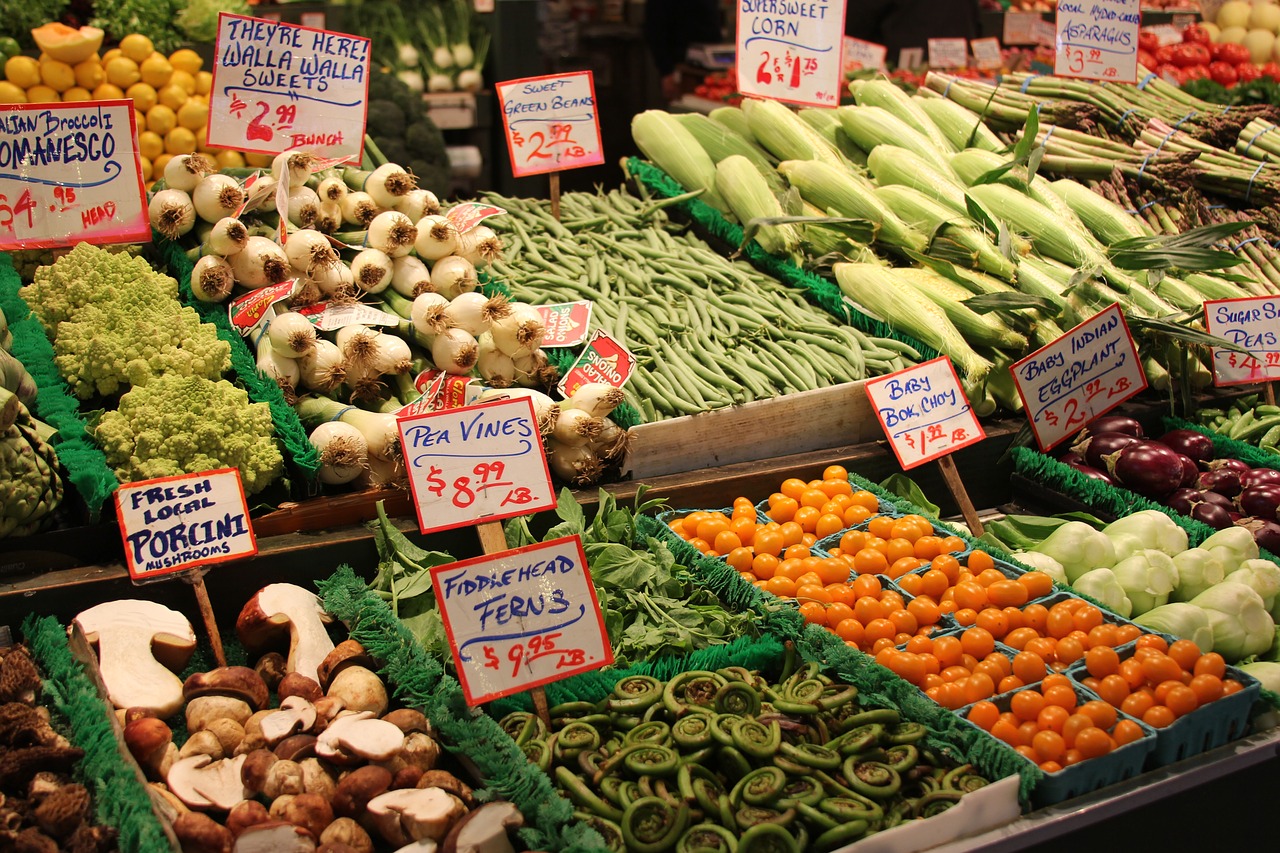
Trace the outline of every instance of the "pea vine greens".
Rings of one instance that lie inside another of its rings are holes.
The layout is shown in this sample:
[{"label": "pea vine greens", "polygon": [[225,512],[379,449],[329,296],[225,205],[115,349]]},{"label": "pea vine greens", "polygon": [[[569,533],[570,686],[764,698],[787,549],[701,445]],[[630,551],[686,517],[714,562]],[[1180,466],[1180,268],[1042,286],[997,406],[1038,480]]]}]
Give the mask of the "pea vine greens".
[{"label": "pea vine greens", "polygon": [[[555,512],[560,522],[550,528],[540,540],[533,534],[528,516],[510,520],[504,526],[509,547],[514,548],[575,534],[580,535],[618,667],[657,656],[680,655],[758,632],[754,615],[729,612],[714,594],[697,584],[692,571],[678,563],[664,542],[639,531],[638,516],[663,504],[661,500],[643,501],[645,488],[639,488],[633,509],[620,508],[612,495],[602,490],[594,517],[588,522],[585,511],[567,488],[561,491]],[[375,532],[379,559],[378,573],[370,584],[427,650],[451,661],[448,644],[431,583],[430,568],[454,561],[450,554],[418,548],[391,523],[379,501],[377,520],[370,525]]]}]

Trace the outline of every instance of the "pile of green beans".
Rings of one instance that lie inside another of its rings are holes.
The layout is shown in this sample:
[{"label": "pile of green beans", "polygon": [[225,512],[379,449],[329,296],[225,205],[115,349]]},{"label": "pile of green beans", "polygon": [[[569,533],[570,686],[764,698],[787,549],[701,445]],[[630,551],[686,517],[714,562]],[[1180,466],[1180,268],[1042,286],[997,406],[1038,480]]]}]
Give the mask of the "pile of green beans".
[{"label": "pile of green beans", "polygon": [[971,765],[947,765],[923,743],[927,728],[901,719],[893,709],[861,710],[854,686],[832,681],[811,663],[771,684],[757,673],[738,667],[684,673],[666,682],[637,674],[620,679],[610,696],[597,703],[574,702],[552,707],[550,729],[534,714],[516,711],[500,721],[532,761],[551,774],[560,792],[575,804],[575,815],[599,831],[612,851],[635,853],[793,853],[830,851],[906,821],[931,816],[956,804],[964,794],[989,784]]},{"label": "pile of green beans", "polygon": [[629,400],[651,421],[819,388],[900,370],[921,360],[918,352],[901,342],[869,336],[841,322],[805,299],[801,292],[757,271],[745,261],[729,261],[686,228],[669,220],[660,203],[648,203],[618,189],[606,193],[567,193],[561,197],[561,221],[552,216],[548,202],[485,194],[486,201],[508,210],[508,215],[487,221],[504,239],[503,259],[492,263],[488,271],[509,286],[513,299],[532,304],[593,300],[592,324],[624,343],[640,360],[627,389]]}]

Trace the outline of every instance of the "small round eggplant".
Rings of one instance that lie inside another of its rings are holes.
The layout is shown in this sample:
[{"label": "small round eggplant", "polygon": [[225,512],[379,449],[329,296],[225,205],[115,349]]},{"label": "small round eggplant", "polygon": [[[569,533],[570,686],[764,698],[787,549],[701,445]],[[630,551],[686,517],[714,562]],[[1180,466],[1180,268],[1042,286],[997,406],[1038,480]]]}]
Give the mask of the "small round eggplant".
[{"label": "small round eggplant", "polygon": [[1215,492],[1229,498],[1234,497],[1240,493],[1242,488],[1240,473],[1227,468],[1220,468],[1199,474],[1197,485],[1202,490]]},{"label": "small round eggplant", "polygon": [[1140,440],[1125,433],[1099,433],[1090,436],[1073,446],[1071,450],[1084,458],[1084,464],[1100,470],[1106,466],[1105,458]]},{"label": "small round eggplant", "polygon": [[1167,495],[1179,487],[1183,477],[1183,469],[1179,455],[1167,446],[1154,441],[1138,440],[1107,456],[1105,461],[1107,473],[1126,487],[1146,496],[1159,499]]},{"label": "small round eggplant", "polygon": [[1177,452],[1196,461],[1209,461],[1215,456],[1212,439],[1202,433],[1187,429],[1176,429],[1165,433],[1158,440]]}]

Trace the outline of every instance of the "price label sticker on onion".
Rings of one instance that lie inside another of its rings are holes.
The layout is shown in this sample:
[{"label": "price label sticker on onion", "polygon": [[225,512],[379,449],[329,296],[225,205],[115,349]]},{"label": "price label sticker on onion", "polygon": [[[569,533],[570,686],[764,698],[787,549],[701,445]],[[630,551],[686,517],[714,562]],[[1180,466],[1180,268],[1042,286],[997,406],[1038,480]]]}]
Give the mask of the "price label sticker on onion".
[{"label": "price label sticker on onion", "polygon": [[431,568],[432,581],[465,699],[472,706],[610,665],[614,658],[580,539],[576,535]]},{"label": "price label sticker on onion", "polygon": [[843,85],[844,40],[846,4],[814,3],[779,4],[765,0],[746,0],[738,5],[736,33],[737,88],[743,94],[805,106],[834,107],[838,105]]},{"label": "price label sticker on onion", "polygon": [[888,375],[868,380],[865,389],[878,419],[903,470],[908,470],[985,439],[985,434],[966,396],[950,358],[944,356]]},{"label": "price label sticker on onion", "polygon": [[134,105],[130,99],[92,102],[0,105],[0,251],[69,247],[81,242],[106,244],[150,241],[151,227],[138,147]]},{"label": "price label sticker on onion", "polygon": [[573,302],[534,306],[542,321],[545,328],[542,346],[552,348],[573,347],[582,344],[587,338],[589,331],[589,325],[594,303],[588,299]]},{"label": "price label sticker on onion", "polygon": [[1219,347],[1212,347],[1213,368],[1215,385],[1224,386],[1274,381],[1280,378],[1280,298],[1273,295],[1209,301],[1204,303],[1206,333],[1226,340],[1249,351],[1245,354]]},{"label": "price label sticker on onion", "polygon": [[619,388],[624,386],[634,371],[637,362],[635,356],[616,339],[602,330],[597,329],[589,339],[583,351],[557,385],[557,389],[564,398],[572,397],[578,389],[587,384],[600,383]]},{"label": "price label sticker on onion", "polygon": [[1135,344],[1118,304],[1114,304],[1069,331],[1055,341],[1018,361],[1010,369],[1039,447],[1045,452],[1078,432],[1082,427],[1144,390],[1148,386]]},{"label": "price label sticker on onion", "polygon": [[1140,0],[1058,0],[1056,19],[1056,47],[1054,73],[1059,76],[1132,84],[1137,82],[1137,66],[1138,36],[1141,23]]},{"label": "price label sticker on onion", "polygon": [[423,534],[486,522],[494,522],[555,507],[555,495],[532,401],[527,396],[398,418],[397,424],[420,529]]},{"label": "price label sticker on onion", "polygon": [[299,149],[348,162],[359,162],[363,152],[368,100],[371,42],[368,38],[265,19],[222,12],[218,17],[207,132],[208,146],[269,154]]}]

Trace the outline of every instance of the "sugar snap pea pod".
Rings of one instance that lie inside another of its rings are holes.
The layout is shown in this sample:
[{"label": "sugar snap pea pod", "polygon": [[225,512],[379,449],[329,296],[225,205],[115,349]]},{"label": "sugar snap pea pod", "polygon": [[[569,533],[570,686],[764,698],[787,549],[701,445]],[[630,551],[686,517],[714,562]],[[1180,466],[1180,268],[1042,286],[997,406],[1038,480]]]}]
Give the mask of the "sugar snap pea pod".
[{"label": "sugar snap pea pod", "polygon": [[900,774],[906,773],[919,762],[919,752],[915,745],[910,743],[896,745],[884,751],[884,763]]},{"label": "sugar snap pea pod", "polygon": [[748,716],[753,716],[759,713],[761,702],[760,695],[753,685],[741,680],[730,680],[719,689],[714,698],[714,708],[719,713],[730,713]]},{"label": "sugar snap pea pod", "polygon": [[844,719],[843,724],[845,731],[864,725],[872,723],[878,723],[886,727],[898,724],[901,718],[897,710],[889,708],[883,709],[874,709],[854,714]]},{"label": "sugar snap pea pod", "polygon": [[711,671],[695,670],[679,674],[667,682],[662,694],[662,702],[668,712],[678,715],[692,711],[711,712],[716,693],[725,682],[724,678]]},{"label": "sugar snap pea pod", "polygon": [[816,853],[824,853],[850,844],[867,834],[869,827],[868,821],[854,820],[826,830],[814,839],[811,848]]},{"label": "sugar snap pea pod", "polygon": [[617,823],[595,814],[583,811],[575,811],[573,814],[574,818],[598,832],[604,841],[606,848],[613,853],[625,853],[626,847],[621,828]]},{"label": "sugar snap pea pod", "polygon": [[559,786],[568,796],[571,801],[583,809],[615,821],[622,818],[623,812],[611,803],[603,799],[594,792],[571,770],[563,765],[555,768],[556,781]]},{"label": "sugar snap pea pod", "polygon": [[799,816],[808,824],[814,826],[817,831],[822,832],[834,828],[839,825],[837,821],[808,803],[797,803],[795,807]]},{"label": "sugar snap pea pod", "polygon": [[689,828],[676,844],[676,853],[736,853],[738,844],[736,836],[728,830],[715,824],[703,823]]},{"label": "sugar snap pea pod", "polygon": [[942,789],[922,796],[914,801],[912,812],[912,817],[925,818],[938,814],[956,805],[964,794],[960,791],[951,789]]},{"label": "sugar snap pea pod", "polygon": [[642,723],[629,731],[624,739],[624,743],[644,743],[662,745],[668,745],[671,741],[671,726],[662,720],[651,720]]},{"label": "sugar snap pea pod", "polygon": [[875,747],[884,735],[885,729],[884,725],[880,723],[867,723],[848,730],[825,745],[829,748],[837,750],[841,754],[847,756],[859,754]]},{"label": "sugar snap pea pod", "polygon": [[624,812],[620,824],[627,849],[633,853],[662,853],[673,848],[684,833],[689,820],[689,810],[687,804],[676,806],[658,797],[644,797],[630,804]]},{"label": "sugar snap pea pod", "polygon": [[546,741],[538,740],[531,740],[520,746],[527,759],[545,772],[549,771],[553,761],[553,749]]},{"label": "sugar snap pea pod", "polygon": [[816,778],[809,776],[802,776],[787,779],[780,796],[776,802],[777,806],[784,808],[803,803],[814,807],[827,796],[821,784]]},{"label": "sugar snap pea pod", "polygon": [[856,820],[862,820],[873,822],[881,819],[884,815],[883,806],[871,799],[854,794],[853,796],[828,797],[817,804],[820,810],[841,822]]},{"label": "sugar snap pea pod", "polygon": [[889,799],[901,789],[901,775],[882,762],[861,760],[858,756],[851,756],[844,761],[843,776],[853,790],[865,796],[878,800]]},{"label": "sugar snap pea pod", "polygon": [[774,754],[778,752],[781,741],[781,729],[777,720],[773,720],[767,725],[748,717],[734,727],[732,731],[734,746],[747,755],[762,760],[770,760]]},{"label": "sugar snap pea pod", "polygon": [[741,778],[730,792],[730,800],[736,805],[742,803],[759,806],[768,805],[777,800],[786,784],[785,774],[774,766],[756,768]]},{"label": "sugar snap pea pod", "polygon": [[596,712],[596,703],[581,701],[573,701],[554,705],[549,710],[549,716],[554,720],[558,718],[571,719]]},{"label": "sugar snap pea pod", "polygon": [[734,746],[733,729],[745,719],[737,714],[712,714],[708,715],[711,735],[716,742],[723,746]]},{"label": "sugar snap pea pod", "polygon": [[566,761],[576,759],[577,755],[584,751],[594,751],[601,745],[601,737],[597,729],[591,724],[575,720],[558,731],[554,748],[554,753],[557,760]]},{"label": "sugar snap pea pod", "polygon": [[677,747],[683,750],[698,750],[710,745],[714,740],[711,728],[713,715],[693,714],[681,718],[674,723],[670,729],[671,736]]},{"label": "sugar snap pea pod", "polygon": [[794,744],[785,742],[780,744],[779,751],[784,757],[810,768],[816,768],[826,770],[834,770],[840,767],[842,759],[839,752],[823,745],[812,743],[806,743]]},{"label": "sugar snap pea pod", "polygon": [[716,757],[718,765],[725,776],[731,779],[740,778],[750,772],[752,768],[745,755],[735,747],[729,746],[723,746],[718,749]]},{"label": "sugar snap pea pod", "polygon": [[608,701],[609,710],[622,714],[638,714],[662,699],[663,685],[658,679],[645,675],[633,675],[622,679],[615,684],[612,695]]},{"label": "sugar snap pea pod", "polygon": [[740,830],[746,831],[753,827],[767,824],[782,827],[788,827],[793,824],[797,816],[797,811],[793,808],[782,810],[761,806],[742,805],[733,814],[733,819]]},{"label": "sugar snap pea pod", "polygon": [[895,725],[886,728],[884,738],[888,744],[914,744],[923,739],[927,734],[927,727],[922,723],[911,721],[902,721]]}]

